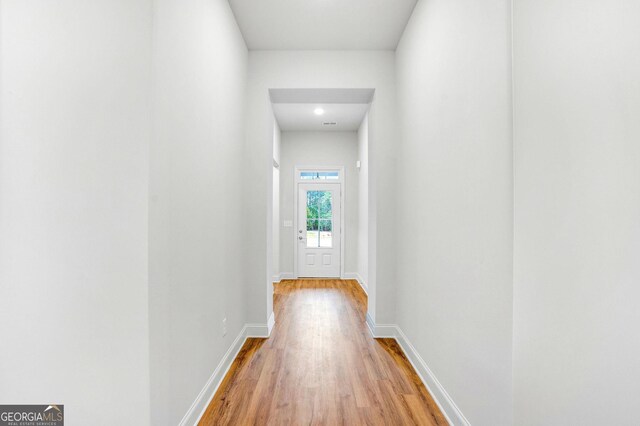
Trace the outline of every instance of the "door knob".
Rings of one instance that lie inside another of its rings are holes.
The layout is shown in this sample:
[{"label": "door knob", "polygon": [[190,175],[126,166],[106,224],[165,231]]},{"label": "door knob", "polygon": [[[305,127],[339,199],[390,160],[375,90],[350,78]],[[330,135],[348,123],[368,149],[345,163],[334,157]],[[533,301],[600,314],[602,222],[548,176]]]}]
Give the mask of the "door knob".
[{"label": "door knob", "polygon": [[303,240],[303,237],[301,236],[298,237],[299,240]]}]

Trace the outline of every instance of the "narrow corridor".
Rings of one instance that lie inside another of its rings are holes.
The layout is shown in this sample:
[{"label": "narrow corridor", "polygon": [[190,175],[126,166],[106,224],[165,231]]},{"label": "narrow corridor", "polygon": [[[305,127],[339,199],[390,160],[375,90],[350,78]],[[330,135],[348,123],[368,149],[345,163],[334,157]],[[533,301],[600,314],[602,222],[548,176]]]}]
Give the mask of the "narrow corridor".
[{"label": "narrow corridor", "polygon": [[354,425],[395,424],[446,425],[446,421],[395,340],[372,338],[365,323],[367,296],[355,280],[307,280],[285,280],[275,285],[274,306],[277,321],[271,337],[267,339],[248,339],[201,420],[199,425],[298,424]]}]

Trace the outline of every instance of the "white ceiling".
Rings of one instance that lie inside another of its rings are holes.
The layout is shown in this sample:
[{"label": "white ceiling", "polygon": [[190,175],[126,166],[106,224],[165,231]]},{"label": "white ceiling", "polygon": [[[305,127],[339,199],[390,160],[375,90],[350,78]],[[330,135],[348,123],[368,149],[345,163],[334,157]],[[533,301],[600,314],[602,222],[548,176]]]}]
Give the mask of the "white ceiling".
[{"label": "white ceiling", "polygon": [[395,50],[415,5],[417,0],[229,0],[232,9],[249,49],[255,50],[334,49],[376,49]]},{"label": "white ceiling", "polygon": [[[273,106],[273,111],[279,126],[282,131],[357,131],[369,108],[369,104],[348,104],[342,103],[338,104],[290,103],[275,103]],[[325,111],[323,115],[319,116],[314,113],[315,108],[321,108]],[[324,122],[335,122],[335,125],[323,125]]]}]

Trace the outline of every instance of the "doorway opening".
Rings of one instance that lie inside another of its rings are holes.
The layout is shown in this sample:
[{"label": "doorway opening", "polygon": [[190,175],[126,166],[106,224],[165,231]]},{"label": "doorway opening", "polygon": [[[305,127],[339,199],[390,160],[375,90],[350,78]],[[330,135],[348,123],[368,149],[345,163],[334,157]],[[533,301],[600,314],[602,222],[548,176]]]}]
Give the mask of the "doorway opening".
[{"label": "doorway opening", "polygon": [[373,105],[374,89],[269,89],[269,97],[272,115],[273,138],[269,161],[272,179],[269,209],[268,234],[268,278],[267,307],[271,314],[273,284],[285,280],[302,278],[356,280],[372,300],[376,296],[368,289],[369,263],[369,213],[373,204],[369,202],[369,112]]}]

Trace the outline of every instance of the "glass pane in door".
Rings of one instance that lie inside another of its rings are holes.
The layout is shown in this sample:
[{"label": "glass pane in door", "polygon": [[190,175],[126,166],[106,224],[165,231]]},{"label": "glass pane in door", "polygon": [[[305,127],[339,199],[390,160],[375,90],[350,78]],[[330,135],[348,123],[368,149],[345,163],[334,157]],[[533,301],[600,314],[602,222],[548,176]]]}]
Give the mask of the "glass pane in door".
[{"label": "glass pane in door", "polygon": [[307,248],[318,248],[316,247],[328,248],[332,248],[332,206],[331,191],[307,191]]},{"label": "glass pane in door", "polygon": [[318,238],[319,234],[318,225],[318,219],[307,219],[307,229],[306,234],[307,241],[306,243],[308,248],[318,247]]},{"label": "glass pane in door", "polygon": [[332,248],[332,223],[331,219],[320,219],[319,222],[319,246],[323,248]]}]

